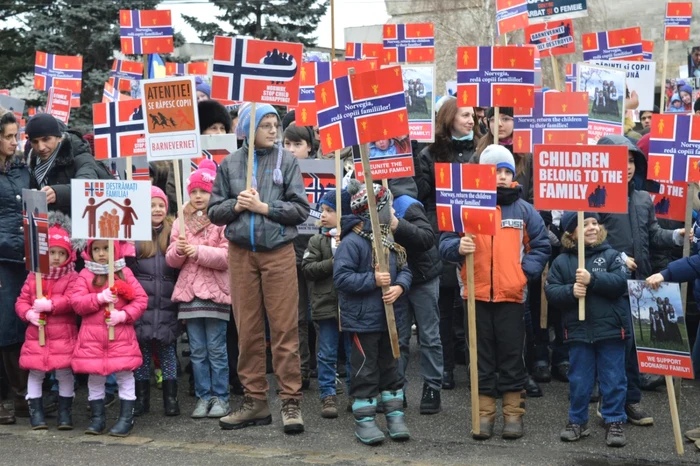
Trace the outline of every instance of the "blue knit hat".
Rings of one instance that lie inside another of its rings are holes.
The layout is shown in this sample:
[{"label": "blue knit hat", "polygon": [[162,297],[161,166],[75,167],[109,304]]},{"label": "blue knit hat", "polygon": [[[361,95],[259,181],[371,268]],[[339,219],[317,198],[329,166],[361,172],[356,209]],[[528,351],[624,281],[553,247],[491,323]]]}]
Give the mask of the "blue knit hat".
[{"label": "blue knit hat", "polygon": [[195,79],[196,91],[198,91],[202,92],[207,95],[207,97],[211,98],[211,86],[206,82],[199,76],[198,75]]},{"label": "blue knit hat", "polygon": [[[240,139],[248,138],[250,129],[250,122],[251,104],[243,104],[239,110],[238,118],[239,117],[236,133]],[[280,121],[279,114],[273,106],[268,104],[256,104],[255,127],[257,129],[262,119],[267,115],[274,114],[277,118],[279,124]]]},{"label": "blue knit hat", "polygon": [[[578,225],[577,216],[577,212],[566,211],[562,216],[560,223],[560,227],[566,232],[573,234],[576,229]],[[600,218],[598,214],[594,212],[584,212],[584,220],[588,218],[593,218],[600,222]]]},{"label": "blue knit hat", "polygon": [[[326,205],[333,210],[337,212],[336,197],[336,190],[330,190],[326,192],[318,203],[318,207],[325,204]],[[341,192],[341,204],[342,214],[345,215],[349,214],[351,209],[350,205],[351,197],[347,190],[343,189]]]}]

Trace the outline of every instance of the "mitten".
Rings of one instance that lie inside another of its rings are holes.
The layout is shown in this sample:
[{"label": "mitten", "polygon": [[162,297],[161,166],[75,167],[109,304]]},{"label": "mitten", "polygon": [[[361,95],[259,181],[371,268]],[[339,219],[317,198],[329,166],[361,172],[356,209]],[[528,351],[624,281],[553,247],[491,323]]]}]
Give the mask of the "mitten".
[{"label": "mitten", "polygon": [[53,309],[52,301],[44,297],[35,300],[33,307],[37,312],[42,313],[51,313]]},{"label": "mitten", "polygon": [[40,318],[40,313],[34,310],[35,309],[30,309],[26,314],[26,320],[32,324],[33,325],[38,327],[40,324],[41,316]]},{"label": "mitten", "polygon": [[107,325],[111,327],[121,324],[125,322],[127,318],[127,312],[120,310],[115,310],[110,312],[110,316],[108,322],[107,320]]},{"label": "mitten", "polygon": [[109,288],[105,288],[103,291],[97,294],[97,299],[99,304],[111,303],[115,303],[117,302],[117,298],[116,297]]}]

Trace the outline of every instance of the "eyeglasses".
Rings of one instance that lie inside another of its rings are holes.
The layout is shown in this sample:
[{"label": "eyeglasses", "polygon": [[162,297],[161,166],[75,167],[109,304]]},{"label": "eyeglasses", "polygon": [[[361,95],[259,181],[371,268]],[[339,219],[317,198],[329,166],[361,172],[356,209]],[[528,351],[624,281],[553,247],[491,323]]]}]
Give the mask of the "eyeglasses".
[{"label": "eyeglasses", "polygon": [[261,125],[260,124],[259,129],[269,132],[275,130],[273,131],[277,131],[280,125],[277,123],[272,124],[270,123],[266,123],[268,124]]}]

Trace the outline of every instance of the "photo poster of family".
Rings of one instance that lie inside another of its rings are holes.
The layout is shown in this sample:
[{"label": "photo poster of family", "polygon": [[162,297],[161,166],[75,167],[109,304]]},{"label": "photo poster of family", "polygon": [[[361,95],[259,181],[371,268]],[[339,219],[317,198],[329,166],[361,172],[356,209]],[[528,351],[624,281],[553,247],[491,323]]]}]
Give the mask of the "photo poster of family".
[{"label": "photo poster of family", "polygon": [[577,91],[589,93],[589,141],[597,142],[602,137],[613,134],[619,135],[623,134],[624,113],[626,94],[626,71],[584,63],[577,63]]},{"label": "photo poster of family", "polygon": [[688,378],[693,378],[693,374],[686,323],[686,318],[683,307],[679,283],[663,282],[657,291],[652,289],[643,280],[628,280],[628,288],[632,319],[631,325],[637,349],[640,372]]},{"label": "photo poster of family", "polygon": [[635,122],[639,122],[639,114],[640,110],[649,109],[653,109],[654,105],[658,103],[655,99],[656,62],[627,61],[621,60],[617,61],[595,60],[591,60],[587,62],[594,65],[623,70],[626,72],[626,86],[624,108],[628,116]]},{"label": "photo poster of family", "polygon": [[151,185],[150,181],[93,180],[73,179],[71,183],[71,203],[73,215],[72,224],[72,238],[132,241],[147,241],[151,239],[151,212],[149,199]]},{"label": "photo poster of family", "polygon": [[[415,170],[411,139],[410,135],[404,135],[397,137],[376,141],[369,144],[369,160],[373,181],[415,176]],[[353,157],[355,176],[359,182],[364,182],[364,177],[359,146],[353,146]]]},{"label": "photo poster of family", "polygon": [[[309,216],[305,222],[297,226],[299,235],[314,235],[319,232],[320,224],[321,210],[318,203],[328,190],[335,191],[336,186],[335,179],[335,163],[333,159],[324,160],[304,159],[299,159],[298,162],[302,175],[308,202],[311,207]],[[348,214],[347,212],[342,212],[342,216]]]},{"label": "photo poster of family", "polygon": [[700,78],[696,78],[691,75],[691,77],[685,78],[675,78],[667,79],[665,83],[664,94],[665,108],[663,112],[677,114],[694,114],[694,102],[700,97]]},{"label": "photo poster of family", "polygon": [[22,189],[23,225],[26,269],[31,272],[40,273],[49,273],[48,218],[47,196],[45,192],[28,189]]},{"label": "photo poster of family", "polygon": [[434,142],[435,114],[434,110],[435,98],[435,81],[436,69],[434,64],[426,64],[422,65],[402,65],[404,92],[409,121],[409,134],[411,139],[420,142]]}]

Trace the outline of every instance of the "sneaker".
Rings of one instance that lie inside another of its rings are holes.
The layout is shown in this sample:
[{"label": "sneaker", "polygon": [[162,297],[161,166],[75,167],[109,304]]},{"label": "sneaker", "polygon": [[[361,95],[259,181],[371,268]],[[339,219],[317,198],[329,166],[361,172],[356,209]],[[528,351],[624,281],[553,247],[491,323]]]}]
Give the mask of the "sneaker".
[{"label": "sneaker", "polygon": [[552,376],[551,372],[548,365],[544,364],[539,364],[535,366],[534,370],[531,374],[535,381],[539,383],[547,383],[551,382]]},{"label": "sneaker", "polygon": [[618,422],[613,422],[615,423],[606,424],[606,433],[605,437],[607,446],[612,447],[624,447],[626,444],[626,438],[622,428],[622,424]]},{"label": "sneaker", "polygon": [[322,405],[321,416],[324,418],[329,419],[338,418],[337,401],[337,397],[333,394],[322,399]]},{"label": "sneaker", "polygon": [[229,415],[222,417],[219,421],[219,425],[222,429],[227,430],[239,429],[247,427],[267,425],[271,424],[272,420],[267,400],[261,400],[248,396],[244,396],[240,407]]},{"label": "sneaker", "polygon": [[304,431],[304,427],[300,405],[300,400],[296,399],[287,399],[282,401],[282,405],[281,412],[283,420],[284,432],[288,434],[302,433]]},{"label": "sneaker", "polygon": [[543,392],[541,388],[532,376],[528,376],[526,381],[525,388],[527,395],[527,397],[532,398],[537,398],[543,396]]},{"label": "sneaker", "polygon": [[587,423],[582,425],[570,422],[566,426],[564,430],[560,434],[560,438],[562,441],[571,442],[576,441],[582,438],[587,437],[591,434]]},{"label": "sneaker", "polygon": [[225,416],[229,414],[231,410],[229,402],[220,399],[214,396],[211,400],[211,407],[207,415],[208,418],[220,418]]},{"label": "sneaker", "polygon": [[695,442],[700,440],[700,427],[696,428],[685,432],[685,437],[689,440]]},{"label": "sneaker", "polygon": [[570,366],[571,365],[567,362],[556,365],[553,367],[551,373],[553,378],[565,383],[569,382],[568,374]]},{"label": "sneaker", "polygon": [[424,383],[421,401],[420,406],[420,414],[435,414],[441,412],[441,396],[440,391],[437,390]]},{"label": "sneaker", "polygon": [[651,416],[643,410],[640,403],[633,403],[625,405],[625,411],[627,415],[629,422],[634,425],[641,426],[649,426],[654,424],[654,420],[652,416]]},{"label": "sneaker", "polygon": [[200,398],[197,401],[195,408],[191,414],[191,418],[196,419],[206,418],[209,412],[211,404],[211,400],[205,400]]}]

